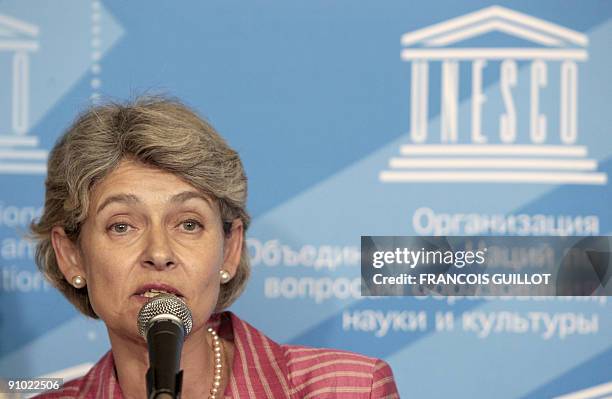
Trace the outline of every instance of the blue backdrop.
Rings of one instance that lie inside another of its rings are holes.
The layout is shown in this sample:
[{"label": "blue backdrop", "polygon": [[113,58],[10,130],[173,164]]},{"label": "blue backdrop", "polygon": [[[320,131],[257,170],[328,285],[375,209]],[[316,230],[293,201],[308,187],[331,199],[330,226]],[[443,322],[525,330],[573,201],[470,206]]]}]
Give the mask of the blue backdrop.
[{"label": "blue backdrop", "polygon": [[247,1],[142,2],[62,0],[7,0],[0,3],[0,244],[0,376],[80,375],[110,347],[103,324],[83,318],[39,276],[33,262],[33,245],[24,238],[30,220],[41,212],[47,152],[78,111],[101,99],[126,99],[141,94],[169,93],[182,99],[207,118],[242,156],[250,182],[249,210],[254,218],[248,241],[254,272],[247,290],[231,309],[277,341],[348,349],[383,358],[392,365],[402,397],[536,398],[578,393],[587,399],[612,394],[612,316],[607,298],[363,298],[359,296],[359,244],[361,235],[610,235],[612,231],[611,196],[612,148],[610,100],[612,93],[612,3],[601,1],[375,1],[313,0],[305,2]]}]

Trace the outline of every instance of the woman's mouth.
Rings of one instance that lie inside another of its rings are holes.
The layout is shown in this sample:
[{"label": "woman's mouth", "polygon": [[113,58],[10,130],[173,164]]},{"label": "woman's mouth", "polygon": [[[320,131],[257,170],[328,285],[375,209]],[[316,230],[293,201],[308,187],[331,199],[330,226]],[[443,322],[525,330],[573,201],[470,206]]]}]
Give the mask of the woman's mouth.
[{"label": "woman's mouth", "polygon": [[140,294],[140,295],[147,298],[153,298],[161,294],[173,294],[173,293],[161,290],[152,289]]},{"label": "woman's mouth", "polygon": [[161,283],[157,283],[153,284],[147,284],[140,287],[134,294],[141,297],[150,299],[162,294],[171,294],[183,299],[182,293],[177,289],[169,285]]}]

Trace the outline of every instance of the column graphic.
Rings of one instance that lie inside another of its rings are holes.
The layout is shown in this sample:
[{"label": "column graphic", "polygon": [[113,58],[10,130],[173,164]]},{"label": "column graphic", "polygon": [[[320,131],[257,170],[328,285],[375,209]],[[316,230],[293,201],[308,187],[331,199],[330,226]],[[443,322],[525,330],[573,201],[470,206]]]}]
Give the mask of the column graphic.
[{"label": "column graphic", "polygon": [[38,27],[12,17],[0,14],[0,51],[11,53],[11,74],[3,79],[5,85],[10,85],[10,97],[9,105],[12,109],[4,115],[10,115],[10,124],[6,124],[8,131],[0,131],[0,174],[46,174],[47,151],[39,148],[38,138],[29,132],[30,90],[30,56],[38,50],[39,46],[37,39],[39,32]]}]

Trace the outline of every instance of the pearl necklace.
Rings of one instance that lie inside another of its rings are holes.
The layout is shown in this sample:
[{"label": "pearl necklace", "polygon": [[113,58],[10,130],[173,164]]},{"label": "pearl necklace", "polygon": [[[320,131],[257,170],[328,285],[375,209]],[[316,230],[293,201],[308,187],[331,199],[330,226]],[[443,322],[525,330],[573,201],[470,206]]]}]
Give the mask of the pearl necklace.
[{"label": "pearl necklace", "polygon": [[222,376],[223,362],[223,352],[221,346],[221,342],[219,337],[215,330],[211,326],[206,330],[211,334],[213,346],[214,360],[214,370],[213,383],[210,392],[209,399],[217,399],[217,395],[223,395],[219,391],[221,383]]}]

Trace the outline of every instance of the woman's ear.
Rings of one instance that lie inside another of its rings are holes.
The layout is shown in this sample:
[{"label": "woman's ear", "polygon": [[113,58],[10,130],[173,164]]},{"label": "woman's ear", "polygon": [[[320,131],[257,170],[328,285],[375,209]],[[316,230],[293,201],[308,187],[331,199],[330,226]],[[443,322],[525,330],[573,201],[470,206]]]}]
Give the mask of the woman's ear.
[{"label": "woman's ear", "polygon": [[235,275],[241,258],[243,243],[244,227],[242,222],[243,221],[237,218],[232,221],[231,229],[227,235],[226,233],[224,248],[224,258],[223,269],[229,272],[232,277]]},{"label": "woman's ear", "polygon": [[72,279],[78,275],[86,279],[85,271],[82,265],[80,253],[76,244],[70,240],[63,228],[59,226],[52,227],[51,236],[51,241],[54,249],[57,262],[59,268],[67,281],[72,284]]}]

